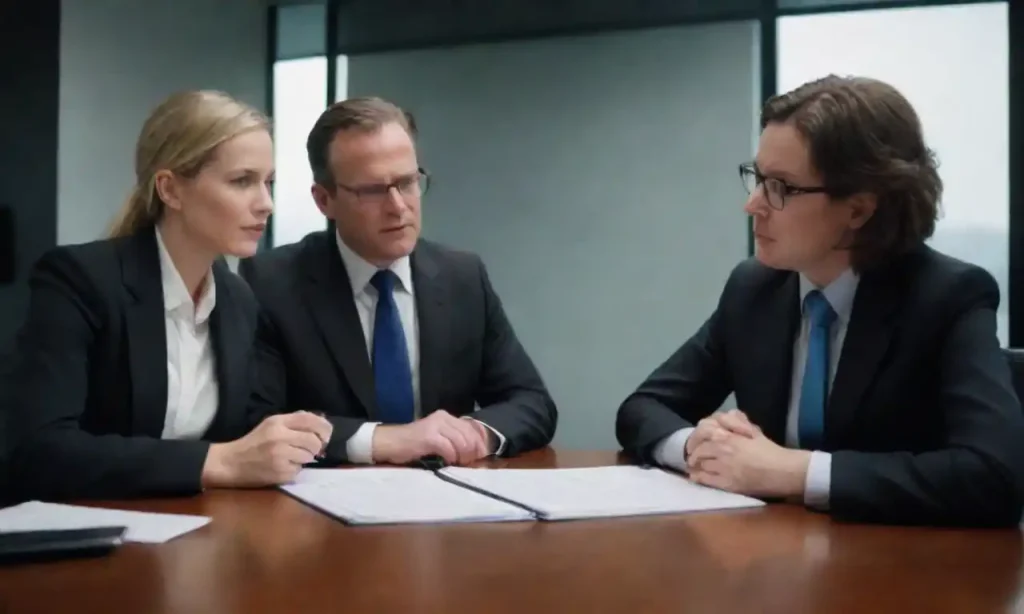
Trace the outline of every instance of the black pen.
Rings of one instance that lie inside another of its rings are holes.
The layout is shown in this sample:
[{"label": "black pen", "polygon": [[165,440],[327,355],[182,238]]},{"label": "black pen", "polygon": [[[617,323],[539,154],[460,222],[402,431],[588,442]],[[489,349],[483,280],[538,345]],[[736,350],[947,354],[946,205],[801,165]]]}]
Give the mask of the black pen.
[{"label": "black pen", "polygon": [[448,465],[442,456],[434,454],[421,457],[418,461],[418,464],[425,469],[431,471],[436,471],[444,468]]},{"label": "black pen", "polygon": [[[315,459],[320,460],[324,460],[326,453],[326,449],[330,440],[323,439],[320,451],[315,455]],[[326,414],[321,411],[312,411],[313,414],[326,420],[327,418]]]}]

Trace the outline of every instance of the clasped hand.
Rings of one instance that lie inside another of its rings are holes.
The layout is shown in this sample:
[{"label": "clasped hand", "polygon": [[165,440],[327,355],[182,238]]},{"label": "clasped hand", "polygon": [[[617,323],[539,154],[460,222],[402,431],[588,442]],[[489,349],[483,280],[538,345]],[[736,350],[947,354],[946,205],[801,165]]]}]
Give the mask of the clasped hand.
[{"label": "clasped hand", "polygon": [[728,411],[716,413],[700,421],[686,442],[685,453],[688,472],[691,480],[700,484],[736,493],[765,498],[786,498],[802,496],[810,456],[809,452],[784,448],[772,441],[737,408]]},{"label": "clasped hand", "polygon": [[491,435],[486,426],[476,420],[457,418],[443,410],[438,410],[417,421],[402,425],[380,425],[375,428],[373,438],[373,461],[379,463],[404,464],[428,455],[439,455],[449,464],[465,465],[490,455],[492,447]]}]

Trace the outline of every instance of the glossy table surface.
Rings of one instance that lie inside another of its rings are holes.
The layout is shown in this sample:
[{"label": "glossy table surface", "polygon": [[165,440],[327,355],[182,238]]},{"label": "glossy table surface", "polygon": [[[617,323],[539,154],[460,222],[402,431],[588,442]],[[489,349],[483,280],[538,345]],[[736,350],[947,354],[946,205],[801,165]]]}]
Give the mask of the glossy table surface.
[{"label": "glossy table surface", "polygon": [[[158,613],[486,612],[749,613],[855,612],[940,613],[1024,612],[1021,532],[1016,530],[954,530],[841,524],[797,506],[781,504],[750,510],[591,521],[371,527],[348,527],[275,490],[213,491],[187,499],[104,503],[117,508],[208,515],[215,520],[205,527],[161,545],[128,544],[105,558],[0,568],[0,614],[28,612],[133,612]],[[617,453],[543,450],[514,460],[488,463],[495,466],[564,467],[617,464]]]}]

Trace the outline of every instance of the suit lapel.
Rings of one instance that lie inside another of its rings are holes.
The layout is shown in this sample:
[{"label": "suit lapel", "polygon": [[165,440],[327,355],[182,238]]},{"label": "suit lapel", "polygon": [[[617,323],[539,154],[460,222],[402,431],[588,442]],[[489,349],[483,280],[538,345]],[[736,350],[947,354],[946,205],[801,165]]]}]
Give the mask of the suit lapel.
[{"label": "suit lapel", "polygon": [[247,338],[245,321],[236,310],[235,298],[225,277],[232,274],[223,261],[217,261],[212,268],[217,293],[216,304],[210,317],[210,333],[213,346],[218,383],[218,410],[214,420],[207,432],[206,438],[214,441],[228,439],[232,434],[244,431],[244,426],[238,422],[244,417],[244,408],[235,406],[233,401],[246,402],[245,392],[235,392],[238,385],[246,382],[247,352],[253,340]]},{"label": "suit lapel", "polygon": [[167,354],[161,269],[154,228],[125,239],[119,252],[122,270],[122,280],[131,298],[126,308],[125,315],[131,387],[132,411],[132,433],[158,438],[162,436],[167,402]]},{"label": "suit lapel", "polygon": [[447,290],[438,274],[439,268],[426,247],[422,243],[412,254],[411,261],[417,315],[419,339],[419,368],[420,394],[422,415],[427,415],[438,408],[439,400],[439,385],[443,378],[442,368],[443,362],[441,353],[448,335],[447,320],[444,307],[447,301]]},{"label": "suit lapel", "polygon": [[329,352],[366,411],[367,417],[374,418],[377,414],[373,376],[362,326],[355,304],[350,281],[334,241],[334,233],[328,230],[312,242],[306,254],[307,286],[307,302],[314,321],[320,330]]},{"label": "suit lapel", "polygon": [[893,299],[899,297],[902,291],[895,268],[866,273],[862,277],[858,287],[848,327],[825,415],[825,437],[827,443],[834,444],[838,436],[848,430],[855,418],[867,388],[876,377],[878,369],[888,349],[893,333],[893,315],[901,301]]},{"label": "suit lapel", "polygon": [[751,395],[755,403],[763,403],[763,415],[760,426],[767,436],[775,442],[782,444],[784,440],[791,385],[793,354],[793,347],[800,319],[799,302],[799,279],[797,274],[784,274],[778,283],[768,287],[763,297],[759,297],[757,302],[760,306],[753,311],[750,338],[758,340],[752,348],[752,363],[757,371],[751,375],[750,381],[756,383]]}]

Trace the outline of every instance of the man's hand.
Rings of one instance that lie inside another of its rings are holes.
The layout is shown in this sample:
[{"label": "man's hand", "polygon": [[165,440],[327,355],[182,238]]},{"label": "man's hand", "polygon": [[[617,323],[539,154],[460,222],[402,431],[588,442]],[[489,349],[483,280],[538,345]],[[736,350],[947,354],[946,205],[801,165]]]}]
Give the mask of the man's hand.
[{"label": "man's hand", "polygon": [[761,432],[759,427],[753,424],[742,411],[737,408],[722,412],[717,412],[699,421],[695,429],[687,440],[685,448],[685,456],[687,460],[687,466],[692,466],[691,455],[699,446],[717,436],[721,437],[728,434],[734,434],[746,437],[753,437]]},{"label": "man's hand", "polygon": [[784,448],[773,442],[760,432],[751,437],[721,431],[717,431],[692,451],[688,465],[690,469],[689,476],[694,482],[719,489],[755,497],[770,498],[799,497],[803,495],[811,452]]},{"label": "man's hand", "polygon": [[231,442],[211,445],[203,469],[202,480],[203,486],[218,487],[258,487],[281,484],[292,479],[304,465],[312,462],[329,440],[332,432],[332,425],[324,418],[305,411],[268,417],[249,433],[241,438]]},{"label": "man's hand", "polygon": [[377,463],[405,464],[427,455],[438,454],[449,464],[467,465],[489,454],[489,440],[485,427],[470,420],[459,419],[442,410],[437,410],[424,418],[409,424],[401,425],[379,425],[374,429],[372,459]]}]

